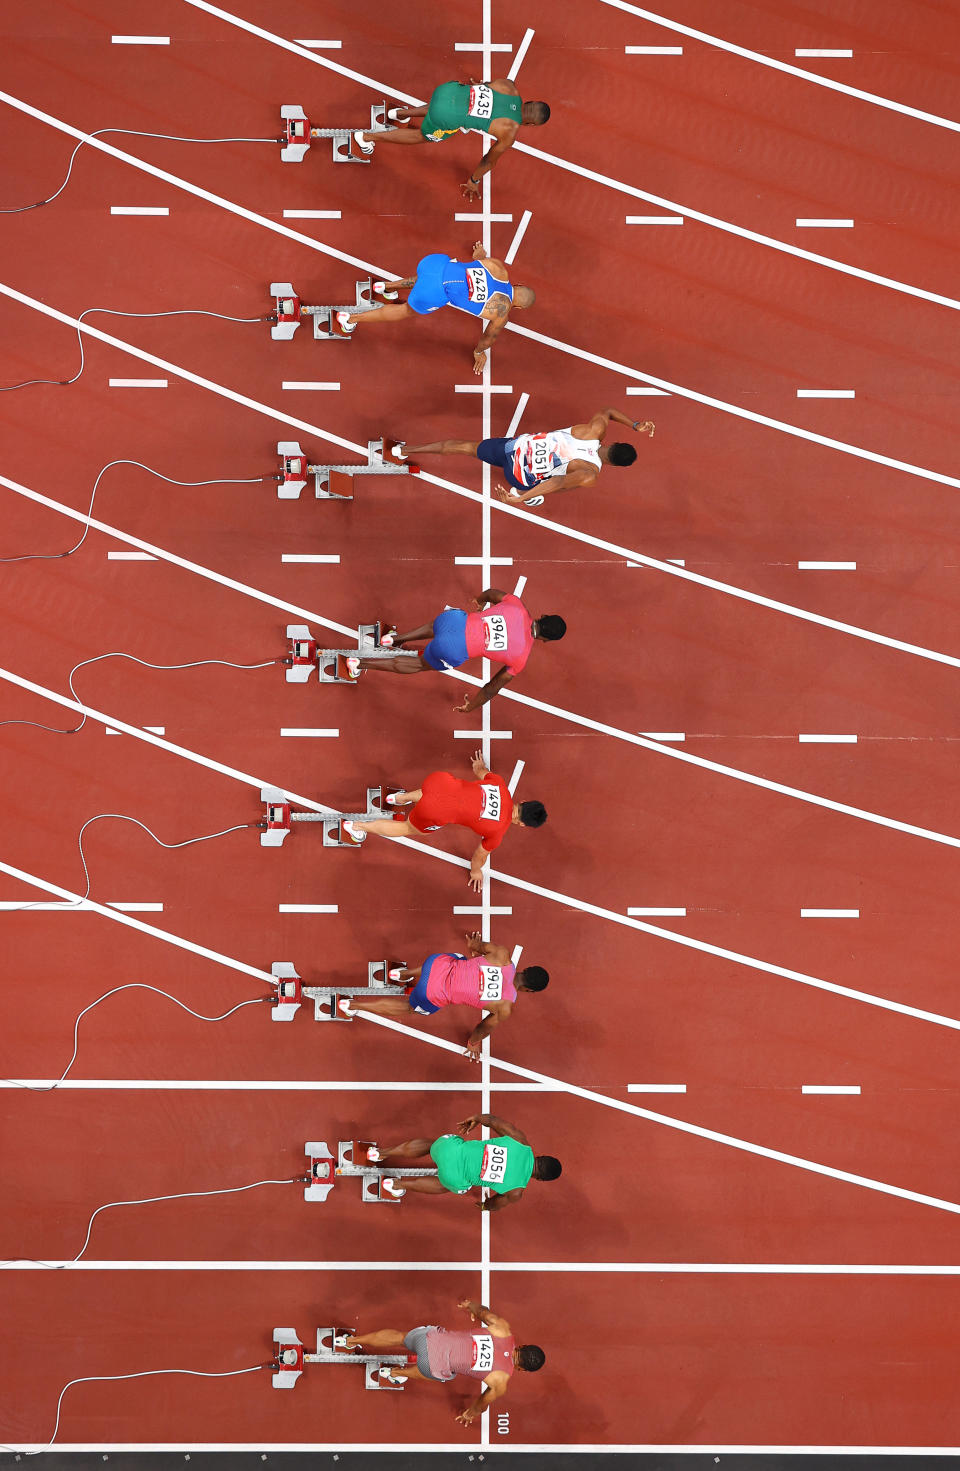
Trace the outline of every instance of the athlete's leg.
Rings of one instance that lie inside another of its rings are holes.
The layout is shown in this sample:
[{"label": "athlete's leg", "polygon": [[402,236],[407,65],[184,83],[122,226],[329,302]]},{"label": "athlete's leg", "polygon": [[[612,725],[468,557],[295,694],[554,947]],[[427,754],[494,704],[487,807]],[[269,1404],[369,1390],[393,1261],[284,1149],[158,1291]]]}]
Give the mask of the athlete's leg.
[{"label": "athlete's leg", "polygon": [[404,635],[398,634],[395,639],[395,645],[401,645],[410,642],[428,640],[433,636],[434,628],[433,622],[420,626],[416,629]]},{"label": "athlete's leg", "polygon": [[360,668],[364,670],[380,670],[402,674],[413,674],[426,671],[429,667],[423,661],[418,651],[404,655],[399,655],[391,659],[360,659]]},{"label": "athlete's leg", "polygon": [[433,1140],[421,1137],[410,1140],[388,1149],[381,1151],[379,1163],[384,1164],[390,1162],[407,1161],[428,1156]]},{"label": "athlete's leg", "polygon": [[445,1194],[450,1193],[437,1177],[432,1176],[424,1177],[400,1177],[396,1182],[397,1189],[402,1189],[408,1193],[438,1194]]},{"label": "athlete's leg", "polygon": [[415,828],[407,821],[398,821],[389,818],[366,821],[362,820],[355,820],[350,823],[353,828],[384,836],[421,836]]},{"label": "athlete's leg", "polygon": [[405,997],[386,997],[380,998],[354,997],[351,1009],[356,1012],[371,1012],[375,1014],[401,1018],[407,1017],[412,1013],[409,1003]]},{"label": "athlete's leg", "polygon": [[[363,141],[376,144],[388,143],[421,145],[427,141],[419,128],[399,127],[384,131],[365,131],[362,135]],[[425,109],[421,115],[425,117]]]},{"label": "athlete's leg", "polygon": [[385,1329],[383,1330],[372,1330],[349,1335],[345,1340],[348,1347],[364,1346],[373,1349],[398,1349],[404,1347],[405,1333],[398,1330]]},{"label": "athlete's leg", "polygon": [[458,455],[476,456],[479,445],[478,441],[465,441],[448,439],[443,441],[435,442],[419,446],[411,446],[404,443],[404,452],[407,457],[417,454]]},{"label": "athlete's leg", "polygon": [[383,324],[403,319],[415,315],[413,309],[406,303],[395,303],[351,313],[349,317],[350,324],[356,324],[362,320],[367,324]]}]

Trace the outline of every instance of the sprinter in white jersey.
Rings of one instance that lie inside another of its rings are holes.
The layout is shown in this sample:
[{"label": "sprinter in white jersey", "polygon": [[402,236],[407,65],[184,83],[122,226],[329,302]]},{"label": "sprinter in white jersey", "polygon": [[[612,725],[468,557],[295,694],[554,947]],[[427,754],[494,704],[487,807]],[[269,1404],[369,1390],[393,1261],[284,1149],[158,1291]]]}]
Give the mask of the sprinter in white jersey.
[{"label": "sprinter in white jersey", "polygon": [[446,440],[418,446],[402,444],[402,455],[418,459],[428,454],[473,456],[501,470],[507,483],[496,486],[496,495],[510,505],[542,506],[545,496],[557,492],[595,485],[604,465],[629,466],[637,459],[636,449],[628,443],[618,441],[606,447],[603,443],[611,422],[631,427],[635,433],[652,436],[656,427],[652,421],[633,421],[614,407],[595,413],[588,421],[557,430],[477,441]]}]

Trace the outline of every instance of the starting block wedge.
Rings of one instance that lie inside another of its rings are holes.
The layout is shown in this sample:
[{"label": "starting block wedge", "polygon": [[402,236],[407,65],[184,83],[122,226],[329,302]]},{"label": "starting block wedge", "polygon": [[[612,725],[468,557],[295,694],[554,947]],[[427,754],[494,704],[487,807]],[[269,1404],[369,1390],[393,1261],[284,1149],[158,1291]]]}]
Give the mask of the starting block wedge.
[{"label": "starting block wedge", "polygon": [[277,1346],[273,1366],[275,1371],[272,1376],[272,1386],[276,1389],[290,1389],[294,1388],[303,1370],[304,1354],[304,1347],[293,1329],[285,1328],[276,1328],[273,1332],[273,1342]]},{"label": "starting block wedge", "polygon": [[[361,1182],[361,1203],[402,1203],[404,1180],[416,1177],[437,1177],[436,1167],[399,1167],[379,1162],[379,1148],[374,1141],[362,1140],[341,1141],[338,1144],[336,1172],[337,1177],[358,1177]],[[384,1190],[384,1182],[387,1178],[397,1182],[399,1193],[392,1193]],[[374,1151],[377,1157],[374,1161],[367,1158],[368,1151]]]},{"label": "starting block wedge", "polygon": [[279,499],[298,500],[309,479],[313,479],[315,499],[354,499],[354,480],[357,476],[420,474],[420,465],[404,459],[398,459],[394,453],[398,446],[398,441],[383,436],[367,443],[367,463],[332,465],[310,463],[298,441],[278,441],[279,472],[276,476]]},{"label": "starting block wedge", "polygon": [[[373,157],[356,152],[353,140],[355,128],[313,128],[302,106],[294,104],[284,104],[280,109],[282,132],[278,140],[281,145],[281,161],[289,163],[301,163],[309,150],[312,142],[322,139],[331,139],[333,162],[363,163],[369,164]],[[387,106],[385,102],[371,105],[371,123],[365,131],[378,131],[387,128]]]},{"label": "starting block wedge", "polygon": [[276,983],[276,1002],[272,1008],[271,1015],[273,1021],[282,1022],[291,1021],[300,1007],[302,999],[302,981],[292,964],[285,962],[274,962],[270,969]]},{"label": "starting block wedge", "polygon": [[271,337],[275,340],[290,340],[299,328],[303,311],[302,304],[291,283],[279,283],[275,282],[270,284],[270,292],[274,302],[274,313],[276,320],[271,329]]},{"label": "starting block wedge", "polygon": [[289,832],[292,815],[290,805],[287,801],[283,792],[273,787],[262,787],[260,796],[266,805],[265,817],[261,824],[260,844],[264,847],[281,847]]},{"label": "starting block wedge", "polygon": [[309,1202],[325,1201],[336,1181],[334,1158],[325,1142],[308,1142],[305,1146],[305,1153],[309,1161],[309,1183],[304,1191],[304,1199]]},{"label": "starting block wedge", "polygon": [[389,996],[404,997],[407,993],[407,984],[397,979],[399,972],[405,968],[405,962],[394,960],[368,961],[366,984],[354,984],[347,982],[329,985],[311,985],[303,986],[297,998],[313,999],[315,1020],[319,1022],[339,1021],[348,1022],[355,1020],[353,1012],[343,1012],[340,1004],[358,1002],[362,1010],[362,998]]},{"label": "starting block wedge", "polygon": [[326,1327],[317,1329],[316,1353],[306,1352],[294,1329],[280,1328],[273,1330],[275,1349],[272,1383],[275,1389],[288,1389],[294,1387],[306,1365],[357,1363],[365,1367],[365,1388],[374,1390],[387,1389],[403,1389],[405,1380],[394,1381],[386,1376],[389,1371],[416,1364],[416,1354],[408,1352],[392,1354],[366,1354],[358,1347],[349,1347],[346,1342],[352,1331],[344,1328]]}]

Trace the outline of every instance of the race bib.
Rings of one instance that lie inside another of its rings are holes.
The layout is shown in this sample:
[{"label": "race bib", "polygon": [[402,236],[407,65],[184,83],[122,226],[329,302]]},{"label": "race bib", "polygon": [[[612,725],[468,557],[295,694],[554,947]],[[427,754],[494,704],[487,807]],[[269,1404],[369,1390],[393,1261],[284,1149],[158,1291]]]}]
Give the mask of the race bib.
[{"label": "race bib", "polygon": [[528,462],[531,473],[539,479],[549,475],[554,467],[552,454],[544,437],[535,437],[528,443]]},{"label": "race bib", "polygon": [[484,84],[475,84],[470,87],[468,110],[468,115],[486,121],[493,117],[494,95],[492,88]]},{"label": "race bib", "polygon": [[502,968],[496,966],[481,964],[480,969],[480,994],[479,998],[481,1002],[497,1002],[502,1000],[504,979]]},{"label": "race bib", "polygon": [[494,1341],[492,1335],[473,1335],[472,1342],[472,1358],[471,1369],[483,1373],[489,1373],[494,1367]]},{"label": "race bib", "polygon": [[467,289],[470,301],[476,303],[486,303],[489,293],[486,273],[483,267],[478,264],[466,266]]},{"label": "race bib", "polygon": [[507,1162],[507,1151],[506,1146],[495,1143],[487,1143],[484,1148],[480,1183],[493,1186],[502,1184],[505,1178]]},{"label": "race bib", "polygon": [[507,622],[503,613],[485,614],[483,618],[484,632],[484,647],[486,651],[497,653],[506,652],[508,647]]},{"label": "race bib", "polygon": [[497,822],[501,819],[502,803],[500,788],[493,785],[481,784],[482,804],[480,819]]}]

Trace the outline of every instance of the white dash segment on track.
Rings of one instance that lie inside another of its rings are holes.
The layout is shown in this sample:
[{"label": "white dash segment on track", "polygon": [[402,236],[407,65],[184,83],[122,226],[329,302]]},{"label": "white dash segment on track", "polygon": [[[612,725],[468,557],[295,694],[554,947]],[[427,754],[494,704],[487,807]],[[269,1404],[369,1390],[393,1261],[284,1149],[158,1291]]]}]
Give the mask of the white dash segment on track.
[{"label": "white dash segment on track", "polygon": [[108,560],[133,562],[134,561],[154,561],[159,559],[149,553],[137,551],[108,551],[107,556]]},{"label": "white dash segment on track", "polygon": [[283,209],[283,218],[298,219],[342,219],[342,212],[337,210]]},{"label": "white dash segment on track", "polygon": [[536,34],[534,29],[528,28],[515,54],[514,59],[508,72],[508,80],[514,81],[525,57],[530,44]]},{"label": "white dash segment on track", "polygon": [[687,1090],[686,1084],[632,1084],[627,1087],[628,1093],[652,1094],[685,1094]]},{"label": "white dash segment on track", "polygon": [[524,947],[522,944],[517,944],[513,949],[511,956],[511,963],[515,968],[519,967],[520,958],[522,954]]},{"label": "white dash segment on track", "polygon": [[110,206],[110,216],[169,216],[169,207],[139,206]]},{"label": "white dash segment on track", "polygon": [[855,744],[859,741],[857,734],[841,733],[799,733],[798,738],[798,743],[817,744]]},{"label": "white dash segment on track", "polygon": [[277,905],[280,914],[338,914],[338,905],[298,904],[282,904]]},{"label": "white dash segment on track", "polygon": [[647,906],[645,907],[631,907],[627,909],[627,915],[634,917],[648,917],[652,916],[673,917],[685,917],[688,910],[684,907]]},{"label": "white dash segment on track", "polygon": [[518,401],[506,432],[506,438],[511,438],[515,436],[524,412],[529,401],[529,394],[523,392]]},{"label": "white dash segment on track", "polygon": [[857,1096],[861,1094],[861,1085],[830,1085],[820,1084],[818,1085],[802,1085],[801,1094],[830,1095],[846,1095]]},{"label": "white dash segment on track", "polygon": [[[454,217],[456,222],[483,224],[483,214],[475,212],[457,212]],[[491,214],[488,219],[493,223],[513,223],[514,214]]]},{"label": "white dash segment on track", "polygon": [[340,733],[339,728],[309,728],[285,727],[280,729],[280,737],[303,738],[338,738]]},{"label": "white dash segment on track", "polygon": [[145,388],[165,389],[168,385],[168,379],[143,379],[109,378],[108,387]]},{"label": "white dash segment on track", "polygon": [[342,40],[312,39],[304,39],[294,38],[296,44],[312,49],[342,49]]},{"label": "white dash segment on track", "polygon": [[624,48],[626,55],[683,55],[683,46],[628,46]]},{"label": "white dash segment on track", "polygon": [[[478,740],[481,734],[475,729],[466,730],[462,729],[455,729],[453,732],[454,738],[470,740]],[[491,739],[512,739],[514,733],[509,730],[491,730],[487,733]]]},{"label": "white dash segment on track", "polygon": [[854,228],[854,220],[846,218],[817,218],[804,217],[794,219],[797,228]]},{"label": "white dash segment on track", "polygon": [[[485,391],[482,384],[457,384],[454,389],[455,393],[466,394],[481,394]],[[504,384],[505,385],[489,385],[487,390],[491,393],[512,394],[514,391],[513,386]]]},{"label": "white dash segment on track", "polygon": [[136,45],[170,45],[170,36],[155,36],[111,35],[111,44]]},{"label": "white dash segment on track", "polygon": [[281,563],[300,564],[340,564],[340,554],[321,554],[317,553],[311,554],[304,553],[300,554],[281,554]]},{"label": "white dash segment on track", "polygon": [[842,570],[853,571],[857,570],[857,561],[836,561],[809,560],[797,562],[798,570],[810,570],[827,571]]},{"label": "white dash segment on track", "polygon": [[835,909],[801,908],[800,916],[804,918],[860,918],[860,909]]},{"label": "white dash segment on track", "polygon": [[514,261],[532,217],[532,211],[525,210],[519,223],[504,259],[505,264],[510,265]]},{"label": "white dash segment on track", "polygon": [[526,575],[521,575],[517,580],[515,587],[513,591],[513,596],[521,597],[528,580]]},{"label": "white dash segment on track", "polygon": [[854,399],[856,395],[855,390],[851,389],[796,389],[796,395],[797,399]]},{"label": "white dash segment on track", "polygon": [[845,48],[795,48],[794,53],[795,57],[820,58],[853,58],[853,50]]},{"label": "white dash segment on track", "polygon": [[666,390],[651,386],[638,386],[632,385],[626,387],[624,391],[626,396],[642,397],[663,396],[673,396]]},{"label": "white dash segment on track", "polygon": [[484,566],[488,564],[491,566],[513,566],[513,559],[508,557],[455,557],[455,558],[455,565],[462,566]]},{"label": "white dash segment on track", "polygon": [[664,732],[642,731],[638,733],[648,739],[657,741],[663,743],[683,743],[686,739],[685,733],[681,732]]},{"label": "white dash segment on track", "polygon": [[511,43],[490,43],[486,45],[482,42],[478,43],[455,43],[455,51],[461,52],[480,51],[489,50],[495,52],[508,53],[513,51],[513,47]]},{"label": "white dash segment on track", "polygon": [[516,763],[507,785],[511,795],[515,794],[521,776],[525,766],[525,761],[520,758]]},{"label": "white dash segment on track", "polygon": [[685,216],[679,215],[669,215],[664,214],[653,216],[626,215],[625,220],[626,225],[683,225]]},{"label": "white dash segment on track", "polygon": [[[481,915],[485,912],[482,905],[461,905],[453,907],[452,912],[457,915]],[[501,915],[510,916],[513,912],[512,906],[491,906],[485,911],[491,915]]]},{"label": "white dash segment on track", "polygon": [[340,382],[302,381],[289,380],[281,382],[281,389],[288,391],[340,391]]}]

